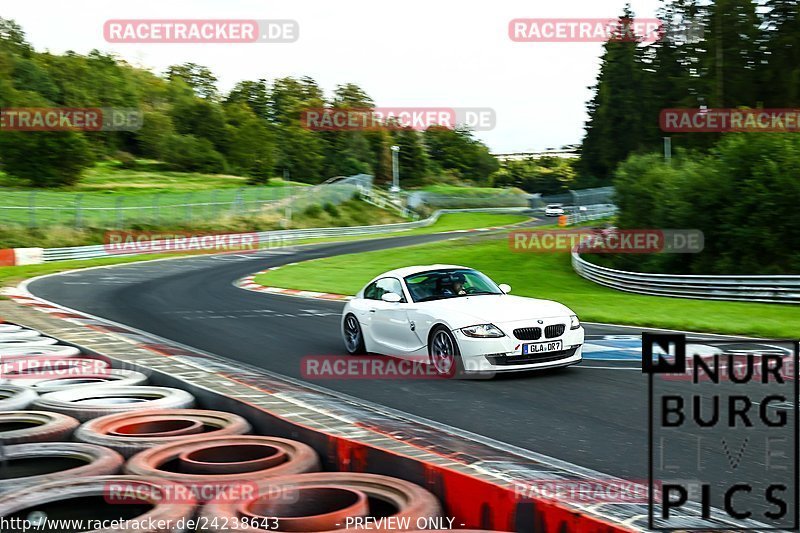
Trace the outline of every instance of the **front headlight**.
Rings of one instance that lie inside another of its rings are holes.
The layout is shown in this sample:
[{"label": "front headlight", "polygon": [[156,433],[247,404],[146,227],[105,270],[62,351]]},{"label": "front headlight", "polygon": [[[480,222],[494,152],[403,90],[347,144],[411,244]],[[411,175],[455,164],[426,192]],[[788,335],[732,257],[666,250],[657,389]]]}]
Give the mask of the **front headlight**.
[{"label": "front headlight", "polygon": [[580,326],[580,322],[577,316],[575,315],[571,315],[570,319],[571,321],[570,325],[570,329],[578,329]]},{"label": "front headlight", "polygon": [[462,328],[460,331],[469,337],[482,338],[496,338],[505,336],[503,332],[493,324],[483,324]]}]

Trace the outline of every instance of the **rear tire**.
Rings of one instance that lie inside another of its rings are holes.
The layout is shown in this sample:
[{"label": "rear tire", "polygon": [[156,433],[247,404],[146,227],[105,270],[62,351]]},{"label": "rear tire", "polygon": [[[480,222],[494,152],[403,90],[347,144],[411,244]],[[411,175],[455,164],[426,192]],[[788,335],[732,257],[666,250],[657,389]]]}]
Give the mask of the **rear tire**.
[{"label": "rear tire", "polygon": [[343,336],[346,349],[350,355],[361,355],[366,353],[363,333],[357,318],[352,314],[346,314],[343,324]]}]

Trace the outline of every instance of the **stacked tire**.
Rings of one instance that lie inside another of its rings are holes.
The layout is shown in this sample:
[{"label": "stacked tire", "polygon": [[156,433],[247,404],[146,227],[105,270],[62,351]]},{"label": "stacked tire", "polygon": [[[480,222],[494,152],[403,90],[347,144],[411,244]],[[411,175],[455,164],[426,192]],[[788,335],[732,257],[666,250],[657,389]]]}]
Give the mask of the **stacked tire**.
[{"label": "stacked tire", "polygon": [[[185,390],[149,385],[147,376],[137,371],[113,369],[108,360],[82,355],[80,350],[16,325],[0,322],[0,519],[18,517],[28,520],[27,530],[44,529],[36,520],[76,519],[112,521],[113,526],[92,531],[330,531],[343,528],[346,521],[373,516],[392,517],[414,531],[419,517],[438,517],[442,510],[432,493],[405,480],[369,474],[320,472],[320,458],[314,449],[304,443],[275,436],[252,435],[252,425],[244,418],[233,413],[195,408],[195,398]],[[168,529],[141,526],[159,522],[170,524]],[[124,525],[126,520],[139,524],[132,529]]]}]

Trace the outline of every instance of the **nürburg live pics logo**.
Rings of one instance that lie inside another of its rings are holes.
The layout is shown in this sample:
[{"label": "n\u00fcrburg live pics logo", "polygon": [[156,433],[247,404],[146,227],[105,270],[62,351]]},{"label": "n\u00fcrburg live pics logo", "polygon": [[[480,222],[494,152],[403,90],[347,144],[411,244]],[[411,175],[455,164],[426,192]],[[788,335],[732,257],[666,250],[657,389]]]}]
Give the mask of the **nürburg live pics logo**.
[{"label": "n\u00fcrburg live pics logo", "polygon": [[[649,476],[649,528],[655,530],[724,530],[729,531],[798,530],[798,341],[719,338],[687,341],[685,334],[644,334],[642,338],[642,369],[648,380],[649,424],[648,460]],[[693,350],[694,342],[712,346],[713,350]]]}]

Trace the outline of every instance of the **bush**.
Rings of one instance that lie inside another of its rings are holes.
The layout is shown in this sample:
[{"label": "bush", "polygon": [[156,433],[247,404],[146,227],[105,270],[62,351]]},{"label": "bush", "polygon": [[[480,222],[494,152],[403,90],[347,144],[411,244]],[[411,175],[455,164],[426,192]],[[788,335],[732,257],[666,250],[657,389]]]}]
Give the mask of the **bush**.
[{"label": "bush", "polygon": [[680,154],[667,164],[658,154],[629,157],[617,170],[615,180],[617,203],[620,209],[618,220],[620,228],[689,228],[704,231],[705,250],[698,254],[657,254],[647,257],[614,258],[615,266],[666,272],[682,272],[710,274],[796,274],[800,268],[800,234],[795,230],[800,224],[800,212],[797,208],[797,199],[800,195],[800,138],[794,135],[741,133],[724,136],[710,155]]},{"label": "bush", "polygon": [[0,160],[4,171],[11,176],[27,180],[33,187],[52,187],[73,185],[78,181],[83,170],[91,165],[93,161],[91,149],[83,134],[76,132],[19,132],[5,131],[0,133]]},{"label": "bush", "polygon": [[338,210],[337,206],[329,202],[326,202],[323,206],[324,211],[326,211],[330,216],[334,218],[338,218],[340,215],[339,208]]},{"label": "bush", "polygon": [[312,204],[307,206],[303,212],[306,216],[311,217],[316,217],[320,216],[322,212],[322,208],[317,204]]},{"label": "bush", "polygon": [[174,169],[184,171],[192,171],[210,173],[221,173],[226,171],[226,163],[224,157],[216,151],[210,141],[189,135],[173,135],[168,138],[168,144],[166,150],[166,159]]},{"label": "bush", "polygon": [[115,159],[119,162],[119,166],[124,169],[131,169],[136,168],[137,165],[136,158],[128,152],[120,151],[115,154]]}]

